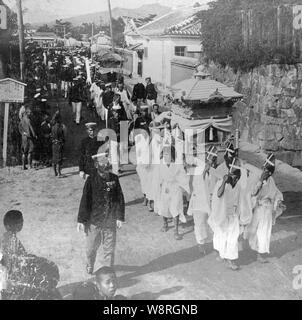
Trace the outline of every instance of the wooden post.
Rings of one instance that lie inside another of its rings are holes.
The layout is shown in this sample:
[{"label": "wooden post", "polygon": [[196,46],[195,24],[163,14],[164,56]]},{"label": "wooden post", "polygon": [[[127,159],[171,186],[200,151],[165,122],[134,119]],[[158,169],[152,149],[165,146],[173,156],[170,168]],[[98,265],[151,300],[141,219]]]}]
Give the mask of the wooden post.
[{"label": "wooden post", "polygon": [[3,144],[3,166],[6,167],[7,161],[7,149],[8,131],[8,127],[9,109],[9,103],[5,103],[4,123],[4,127]]},{"label": "wooden post", "polygon": [[91,46],[91,59],[93,63],[93,56],[92,47],[93,43],[94,31],[94,22],[92,22],[92,31]]},{"label": "wooden post", "polygon": [[111,5],[110,0],[108,0],[109,18],[110,17],[109,21],[110,25],[111,40],[112,46],[112,50],[114,53],[114,46],[113,31],[112,18]]}]

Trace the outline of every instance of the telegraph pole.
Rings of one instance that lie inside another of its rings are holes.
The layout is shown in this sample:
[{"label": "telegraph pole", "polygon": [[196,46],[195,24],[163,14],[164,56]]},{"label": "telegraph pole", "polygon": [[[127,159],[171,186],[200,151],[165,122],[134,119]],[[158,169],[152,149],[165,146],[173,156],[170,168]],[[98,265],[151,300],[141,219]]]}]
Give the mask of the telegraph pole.
[{"label": "telegraph pole", "polygon": [[17,4],[18,24],[19,40],[20,60],[20,75],[21,81],[24,81],[24,70],[25,62],[24,43],[24,31],[23,20],[22,5],[22,1],[20,0],[16,0]]},{"label": "telegraph pole", "polygon": [[114,51],[114,46],[113,33],[112,18],[111,5],[110,0],[108,0],[108,5],[109,11],[110,21],[109,19],[110,27],[111,38],[112,48],[113,53]]},{"label": "telegraph pole", "polygon": [[94,30],[94,22],[92,22],[92,31],[91,44],[91,48],[90,46],[91,50],[91,59],[93,63],[93,55],[92,48],[93,44]]}]

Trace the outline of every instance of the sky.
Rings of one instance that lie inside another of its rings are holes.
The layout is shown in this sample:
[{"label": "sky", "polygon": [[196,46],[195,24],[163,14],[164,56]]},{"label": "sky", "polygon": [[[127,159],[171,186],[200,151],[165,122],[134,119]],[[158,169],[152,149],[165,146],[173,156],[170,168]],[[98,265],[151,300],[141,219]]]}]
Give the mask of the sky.
[{"label": "sky", "polygon": [[[50,5],[59,10],[62,16],[69,17],[89,13],[99,11],[106,11],[108,8],[108,4],[107,0],[44,0],[35,0],[35,3],[39,3],[46,2]],[[189,5],[193,4],[198,1],[201,5],[210,1],[206,0],[144,0],[111,0],[111,5],[112,9],[116,7],[131,8],[137,8],[144,4],[148,4],[159,3],[171,7],[182,5]],[[4,0],[4,2],[10,6],[14,6],[16,0]],[[24,8],[26,7],[26,3],[34,1],[30,0],[22,0]]]}]

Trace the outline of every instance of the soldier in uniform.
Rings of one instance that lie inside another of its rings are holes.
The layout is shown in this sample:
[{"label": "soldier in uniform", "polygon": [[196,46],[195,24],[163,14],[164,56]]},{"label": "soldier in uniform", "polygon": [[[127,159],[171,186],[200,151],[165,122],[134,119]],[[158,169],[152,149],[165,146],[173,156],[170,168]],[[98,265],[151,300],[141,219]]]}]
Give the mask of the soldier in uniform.
[{"label": "soldier in uniform", "polygon": [[93,154],[94,156],[103,143],[97,140],[96,131],[97,124],[95,123],[87,123],[86,125],[88,137],[84,138],[81,143],[80,149],[79,168],[80,173],[80,177],[84,179],[86,178],[86,175],[91,175],[91,171],[95,169],[94,162],[92,158]]},{"label": "soldier in uniform", "polygon": [[28,107],[19,125],[19,131],[22,137],[22,164],[23,170],[27,170],[26,163],[26,159],[31,169],[32,167],[32,155],[34,151],[35,143],[37,136],[34,130],[31,119],[32,112]]},{"label": "soldier in uniform", "polygon": [[93,274],[94,266],[98,249],[102,244],[103,250],[103,266],[113,266],[114,262],[114,256],[116,244],[116,236],[117,228],[120,229],[125,219],[125,202],[123,193],[118,176],[110,172],[110,163],[108,158],[108,154],[98,154],[92,157],[95,161],[95,169],[91,176],[88,177],[85,184],[78,214],[78,232],[83,231],[86,236],[86,251],[87,261],[86,270],[89,275]]}]

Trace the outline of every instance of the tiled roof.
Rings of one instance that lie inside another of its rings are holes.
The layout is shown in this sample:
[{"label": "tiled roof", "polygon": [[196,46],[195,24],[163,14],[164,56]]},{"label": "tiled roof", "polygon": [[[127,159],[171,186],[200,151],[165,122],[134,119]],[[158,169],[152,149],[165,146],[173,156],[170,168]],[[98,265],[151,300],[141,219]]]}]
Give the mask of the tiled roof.
[{"label": "tiled roof", "polygon": [[201,35],[201,25],[199,19],[196,15],[194,15],[185,20],[166,29],[165,32],[166,34],[177,35]]},{"label": "tiled roof", "polygon": [[[219,82],[213,80],[203,79],[205,80],[195,79],[188,79],[178,83],[173,86],[175,88],[186,92],[185,100],[198,101],[208,101],[214,95],[222,95],[224,99],[228,100],[229,99],[242,98],[243,96],[235,91],[231,88]],[[218,92],[214,93],[218,88]]]},{"label": "tiled roof", "polygon": [[[172,10],[171,12],[137,29],[140,35],[147,36],[151,36],[174,35],[200,35],[200,29],[198,19],[196,15],[199,11],[207,9],[208,5],[204,5],[199,7],[184,7]],[[137,33],[133,32],[128,35],[134,35]]]},{"label": "tiled roof", "polygon": [[199,64],[199,63],[198,59],[189,57],[175,56],[171,61],[172,64],[180,64],[196,68]]}]

